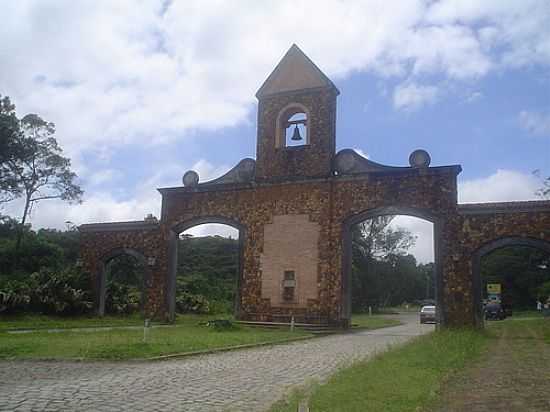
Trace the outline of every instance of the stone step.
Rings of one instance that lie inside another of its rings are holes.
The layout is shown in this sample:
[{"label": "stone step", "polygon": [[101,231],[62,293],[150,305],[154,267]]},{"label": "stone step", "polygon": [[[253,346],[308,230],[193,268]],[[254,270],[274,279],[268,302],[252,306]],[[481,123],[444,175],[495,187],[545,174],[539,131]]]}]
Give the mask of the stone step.
[{"label": "stone step", "polygon": [[[295,322],[293,328],[306,331],[317,334],[325,334],[338,333],[342,331],[342,329],[329,325],[325,325],[305,323],[301,323]],[[250,321],[236,321],[235,323],[251,327],[271,328],[276,329],[290,329],[291,324],[286,322],[272,322]]]}]

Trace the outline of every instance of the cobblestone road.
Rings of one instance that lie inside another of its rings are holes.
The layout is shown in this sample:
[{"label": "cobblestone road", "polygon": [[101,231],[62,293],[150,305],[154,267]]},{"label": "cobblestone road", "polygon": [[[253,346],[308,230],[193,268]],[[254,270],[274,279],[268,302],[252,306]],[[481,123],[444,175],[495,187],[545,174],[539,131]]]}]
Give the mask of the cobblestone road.
[{"label": "cobblestone road", "polygon": [[420,325],[416,316],[404,316],[407,323],[400,326],[373,331],[331,336],[283,345],[207,355],[177,360],[149,362],[61,362],[39,361],[0,361],[0,411],[227,411],[263,411],[293,386],[302,384],[311,379],[323,380],[342,365],[386,349],[389,345],[403,342],[417,335],[433,330],[433,326]]}]

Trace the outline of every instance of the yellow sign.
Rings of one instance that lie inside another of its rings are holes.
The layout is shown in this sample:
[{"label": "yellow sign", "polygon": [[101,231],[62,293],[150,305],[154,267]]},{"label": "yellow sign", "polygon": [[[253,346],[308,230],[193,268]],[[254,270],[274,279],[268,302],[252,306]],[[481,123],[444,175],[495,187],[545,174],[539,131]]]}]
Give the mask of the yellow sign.
[{"label": "yellow sign", "polygon": [[490,294],[501,294],[501,284],[495,283],[490,283],[488,284],[487,285],[487,293]]}]

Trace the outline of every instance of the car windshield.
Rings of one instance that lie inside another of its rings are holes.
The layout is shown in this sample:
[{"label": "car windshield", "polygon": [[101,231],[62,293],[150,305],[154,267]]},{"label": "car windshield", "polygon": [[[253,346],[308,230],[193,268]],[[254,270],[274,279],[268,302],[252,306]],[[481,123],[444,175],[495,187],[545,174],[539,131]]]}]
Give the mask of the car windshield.
[{"label": "car windshield", "polygon": [[435,306],[424,306],[423,308],[422,306],[421,312],[426,313],[424,312],[435,313]]}]

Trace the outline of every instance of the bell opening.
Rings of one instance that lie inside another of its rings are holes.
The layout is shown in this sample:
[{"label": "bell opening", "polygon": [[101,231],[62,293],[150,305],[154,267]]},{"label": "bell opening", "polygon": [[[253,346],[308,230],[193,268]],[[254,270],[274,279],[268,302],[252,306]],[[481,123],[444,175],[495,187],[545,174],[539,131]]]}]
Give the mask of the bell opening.
[{"label": "bell opening", "polygon": [[307,144],[307,121],[305,113],[296,113],[289,118],[286,122],[286,146],[301,146]]}]

